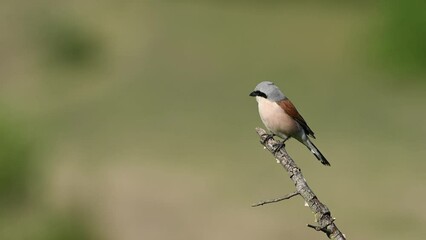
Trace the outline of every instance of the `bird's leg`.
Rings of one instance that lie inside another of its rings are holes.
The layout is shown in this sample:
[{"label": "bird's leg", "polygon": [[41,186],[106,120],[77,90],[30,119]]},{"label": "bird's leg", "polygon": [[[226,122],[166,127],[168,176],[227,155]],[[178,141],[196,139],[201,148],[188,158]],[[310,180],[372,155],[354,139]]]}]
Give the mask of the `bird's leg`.
[{"label": "bird's leg", "polygon": [[267,141],[271,139],[276,135],[272,133],[270,134],[264,133],[266,134],[262,134],[261,137],[262,137],[266,136],[264,140],[263,139],[262,144],[266,144]]},{"label": "bird's leg", "polygon": [[287,136],[283,141],[284,144],[290,137],[291,136]]},{"label": "bird's leg", "polygon": [[275,147],[274,154],[278,152],[284,147],[285,147],[285,144],[283,140],[282,142],[280,142],[273,146]]},{"label": "bird's leg", "polygon": [[283,141],[275,145],[274,147],[276,147],[274,151],[274,154],[281,150],[284,146],[285,148],[285,143],[290,137],[291,136],[287,136],[284,140],[283,138]]}]

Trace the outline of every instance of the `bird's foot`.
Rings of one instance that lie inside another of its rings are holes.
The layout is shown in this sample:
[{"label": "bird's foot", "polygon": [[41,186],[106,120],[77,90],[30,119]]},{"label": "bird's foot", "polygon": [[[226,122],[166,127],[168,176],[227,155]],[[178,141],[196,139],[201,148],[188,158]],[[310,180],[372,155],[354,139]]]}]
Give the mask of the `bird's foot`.
[{"label": "bird's foot", "polygon": [[264,138],[262,137],[267,136],[263,139],[262,143],[263,145],[266,144],[267,141],[271,139],[274,139],[272,138],[276,135],[274,134],[270,134],[264,133],[266,134],[262,134],[261,137]]},{"label": "bird's foot", "polygon": [[280,151],[284,146],[285,148],[285,141],[281,141],[283,142],[280,142],[274,145],[275,148],[274,153],[275,154]]}]

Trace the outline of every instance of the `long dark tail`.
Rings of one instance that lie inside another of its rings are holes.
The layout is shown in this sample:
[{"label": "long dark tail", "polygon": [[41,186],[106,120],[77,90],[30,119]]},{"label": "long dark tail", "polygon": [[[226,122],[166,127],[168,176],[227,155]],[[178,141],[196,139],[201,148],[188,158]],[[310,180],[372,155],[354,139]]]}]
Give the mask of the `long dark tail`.
[{"label": "long dark tail", "polygon": [[327,160],[322,154],[316,146],[308,139],[307,138],[306,144],[305,144],[308,148],[315,156],[323,165],[330,166],[330,164]]}]

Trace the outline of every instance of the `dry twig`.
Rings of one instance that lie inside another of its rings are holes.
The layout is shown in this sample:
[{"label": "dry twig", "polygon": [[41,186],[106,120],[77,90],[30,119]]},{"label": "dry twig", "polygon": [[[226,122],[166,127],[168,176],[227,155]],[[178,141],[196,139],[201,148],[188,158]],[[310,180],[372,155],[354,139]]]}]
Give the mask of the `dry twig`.
[{"label": "dry twig", "polygon": [[289,175],[291,180],[295,183],[296,191],[293,193],[289,194],[284,197],[262,202],[252,205],[253,206],[257,206],[277,202],[288,199],[299,194],[305,201],[314,214],[315,218],[315,222],[317,222],[318,226],[308,224],[307,226],[316,230],[324,232],[331,239],[342,240],[346,239],[345,235],[338,229],[334,222],[335,219],[331,216],[331,213],[327,206],[320,202],[319,200],[308,185],[302,174],[301,170],[300,170],[284,148],[279,151],[275,152],[275,147],[278,143],[275,139],[267,137],[267,133],[263,128],[255,128],[261,139],[261,143],[274,155],[278,163],[282,165]]},{"label": "dry twig", "polygon": [[252,205],[252,207],[255,207],[271,203],[275,203],[281,201],[289,199],[297,195],[299,195],[299,193],[298,192],[295,192],[288,194],[283,197],[273,199],[260,202]]}]

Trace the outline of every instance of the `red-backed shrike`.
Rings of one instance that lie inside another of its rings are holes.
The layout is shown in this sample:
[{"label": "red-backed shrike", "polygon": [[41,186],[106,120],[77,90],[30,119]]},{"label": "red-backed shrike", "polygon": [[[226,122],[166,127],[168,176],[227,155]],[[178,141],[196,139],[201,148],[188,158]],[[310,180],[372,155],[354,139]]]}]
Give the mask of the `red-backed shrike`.
[{"label": "red-backed shrike", "polygon": [[256,97],[256,101],[258,102],[258,106],[259,114],[263,123],[272,134],[273,135],[267,136],[270,138],[276,135],[283,139],[283,142],[277,147],[276,152],[284,146],[285,141],[292,137],[305,145],[315,156],[322,164],[330,166],[330,164],[318,149],[311,141],[308,136],[310,136],[315,139],[314,132],[309,127],[306,122],[289,99],[284,95],[274,83],[267,81],[259,83],[255,88],[254,91],[250,93],[250,96]]}]

